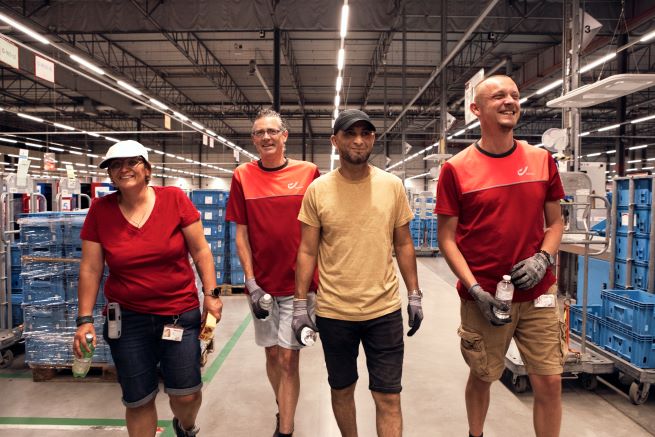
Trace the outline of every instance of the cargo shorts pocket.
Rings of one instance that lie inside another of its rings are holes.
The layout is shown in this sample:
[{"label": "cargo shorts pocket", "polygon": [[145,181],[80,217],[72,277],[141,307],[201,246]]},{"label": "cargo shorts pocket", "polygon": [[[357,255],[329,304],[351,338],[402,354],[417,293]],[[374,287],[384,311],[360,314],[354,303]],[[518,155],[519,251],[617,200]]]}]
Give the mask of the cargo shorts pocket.
[{"label": "cargo shorts pocket", "polygon": [[457,332],[461,340],[460,343],[460,347],[463,358],[472,371],[478,378],[485,378],[489,373],[487,355],[483,339],[480,333],[470,331],[460,326]]}]

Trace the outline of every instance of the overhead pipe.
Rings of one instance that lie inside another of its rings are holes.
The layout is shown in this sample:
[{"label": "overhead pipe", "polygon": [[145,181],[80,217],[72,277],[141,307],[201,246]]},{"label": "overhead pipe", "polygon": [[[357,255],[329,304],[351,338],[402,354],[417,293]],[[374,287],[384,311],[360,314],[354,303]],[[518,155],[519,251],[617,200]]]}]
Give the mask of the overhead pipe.
[{"label": "overhead pipe", "polygon": [[446,66],[459,52],[463,47],[470,36],[499,2],[501,0],[491,0],[487,6],[468,29],[454,48],[449,54],[434,71],[430,77],[413,98],[405,107],[397,117],[380,137],[382,138],[393,129],[396,124],[402,119],[408,110],[422,95]]}]

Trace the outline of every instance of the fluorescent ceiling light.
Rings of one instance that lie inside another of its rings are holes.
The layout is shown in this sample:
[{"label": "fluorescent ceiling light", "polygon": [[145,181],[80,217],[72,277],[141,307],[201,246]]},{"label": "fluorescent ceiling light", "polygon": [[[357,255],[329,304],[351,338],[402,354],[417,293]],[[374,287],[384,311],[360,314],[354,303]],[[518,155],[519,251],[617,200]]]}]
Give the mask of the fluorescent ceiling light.
[{"label": "fluorescent ceiling light", "polygon": [[339,107],[340,103],[340,95],[338,94],[337,93],[334,99],[334,105],[337,109]]},{"label": "fluorescent ceiling light", "polygon": [[76,55],[70,55],[70,58],[90,70],[100,75],[104,75],[105,74],[104,70],[103,70],[95,65]]},{"label": "fluorescent ceiling light", "polygon": [[142,92],[138,89],[131,85],[123,81],[119,80],[117,80],[117,84],[123,88],[131,92],[136,95],[142,95]]},{"label": "fluorescent ceiling light", "polygon": [[154,149],[154,152],[158,154],[163,155],[165,154],[165,152],[158,150]]},{"label": "fluorescent ceiling light", "polygon": [[616,152],[616,150],[609,150],[605,152],[605,153],[609,155],[610,154],[615,154]]},{"label": "fluorescent ceiling light", "polygon": [[51,42],[44,37],[40,34],[32,30],[18,22],[10,18],[3,14],[0,14],[0,20],[19,30],[24,33],[36,40],[44,44],[48,44]]},{"label": "fluorescent ceiling light", "polygon": [[458,131],[453,134],[453,138],[454,137],[464,134],[466,131],[466,129],[462,129]]},{"label": "fluorescent ceiling light", "polygon": [[596,152],[598,153],[593,153],[585,155],[588,157],[596,157],[601,155],[603,153],[601,152]]},{"label": "fluorescent ceiling light", "polygon": [[99,156],[95,154],[87,153],[86,155],[89,157],[95,158],[99,158]]},{"label": "fluorescent ceiling light", "polygon": [[543,94],[550,90],[555,88],[563,83],[563,79],[559,79],[543,87],[536,91],[536,94],[539,95]]},{"label": "fluorescent ceiling light", "polygon": [[84,132],[87,134],[93,137],[100,137],[101,135],[94,132]]},{"label": "fluorescent ceiling light", "polygon": [[586,65],[582,68],[579,70],[580,74],[587,72],[598,66],[603,64],[608,61],[616,57],[616,52],[615,52],[604,56]]},{"label": "fluorescent ceiling light", "polygon": [[479,126],[481,122],[477,121],[472,124],[465,129],[470,130],[475,128]]},{"label": "fluorescent ceiling light", "polygon": [[37,148],[42,148],[45,146],[38,144],[29,142],[25,142],[25,145]]},{"label": "fluorescent ceiling light", "polygon": [[348,20],[349,10],[349,6],[345,4],[344,4],[342,8],[340,32],[340,36],[343,40],[346,36],[347,32]]},{"label": "fluorescent ceiling light", "polygon": [[81,155],[79,156],[84,155],[82,154],[84,153],[73,150],[69,150],[69,153],[76,155]]},{"label": "fluorescent ceiling light", "polygon": [[56,127],[67,130],[72,131],[76,130],[75,129],[74,127],[63,124],[58,123],[54,122],[53,121],[53,125]]},{"label": "fluorescent ceiling light", "polygon": [[636,124],[642,122],[650,120],[655,119],[655,115],[651,115],[642,118],[636,119],[631,121],[632,124]]},{"label": "fluorescent ceiling light", "polygon": [[647,145],[649,144],[646,144],[637,146],[629,147],[628,150],[634,150],[643,149],[649,146]]},{"label": "fluorescent ceiling light", "polygon": [[174,116],[183,122],[188,121],[188,117],[178,112],[174,111],[173,112]]},{"label": "fluorescent ceiling light", "polygon": [[615,125],[606,126],[598,129],[598,132],[602,132],[618,128],[619,126],[620,128],[620,124],[613,124]]},{"label": "fluorescent ceiling light", "polygon": [[171,157],[175,157],[175,155],[170,153],[166,153],[166,156]]},{"label": "fluorescent ceiling light", "polygon": [[26,114],[22,113],[18,113],[16,114],[20,117],[42,123],[44,120],[40,118]]},{"label": "fluorescent ceiling light", "polygon": [[64,152],[65,150],[61,148],[51,146],[50,148],[49,146],[49,150],[59,152]]},{"label": "fluorescent ceiling light", "polygon": [[583,86],[571,91],[565,95],[547,102],[547,106],[552,108],[581,107],[588,107],[609,101],[641,90],[655,85],[655,74],[617,74],[591,84]]},{"label": "fluorescent ceiling light", "polygon": [[15,140],[10,139],[6,138],[0,138],[0,141],[10,143],[17,143],[17,141]]},{"label": "fluorescent ceiling light", "polygon": [[341,48],[338,52],[338,56],[337,67],[340,72],[343,70],[345,62],[345,49]]},{"label": "fluorescent ceiling light", "polygon": [[154,105],[158,107],[163,110],[168,110],[169,108],[168,106],[161,102],[155,99],[151,98],[150,97],[150,102]]},{"label": "fluorescent ceiling light", "polygon": [[579,137],[583,137],[588,135],[592,132],[586,131],[588,132],[584,132],[580,134],[579,133]]},{"label": "fluorescent ceiling light", "polygon": [[642,170],[651,170],[655,169],[655,167],[651,166],[647,166],[649,167],[642,167]]},{"label": "fluorescent ceiling light", "polygon": [[626,172],[631,172],[638,171],[641,169],[634,168],[630,168],[632,169],[627,169]]},{"label": "fluorescent ceiling light", "polygon": [[215,137],[217,134],[213,131],[209,129],[206,129],[206,132],[211,135]]},{"label": "fluorescent ceiling light", "polygon": [[342,76],[338,75],[336,80],[336,84],[335,88],[337,93],[338,93],[341,91],[343,79],[342,80]]},{"label": "fluorescent ceiling light", "polygon": [[654,38],[655,36],[655,30],[654,30],[643,36],[640,40],[640,42],[646,42]]},{"label": "fluorescent ceiling light", "polygon": [[339,111],[336,107],[333,112],[333,118],[336,119],[338,117]]},{"label": "fluorescent ceiling light", "polygon": [[204,126],[199,123],[195,122],[196,121],[191,121],[191,124],[195,127],[202,130],[204,129]]},{"label": "fluorescent ceiling light", "polygon": [[121,141],[117,139],[112,137],[106,136],[105,135],[105,139],[106,139],[113,142],[118,142]]},{"label": "fluorescent ceiling light", "polygon": [[630,164],[637,163],[641,162],[641,159],[636,159],[638,160],[630,160],[626,162]]},{"label": "fluorescent ceiling light", "polygon": [[522,104],[528,101],[529,97],[523,97],[525,98],[521,98],[519,101],[519,104]]}]

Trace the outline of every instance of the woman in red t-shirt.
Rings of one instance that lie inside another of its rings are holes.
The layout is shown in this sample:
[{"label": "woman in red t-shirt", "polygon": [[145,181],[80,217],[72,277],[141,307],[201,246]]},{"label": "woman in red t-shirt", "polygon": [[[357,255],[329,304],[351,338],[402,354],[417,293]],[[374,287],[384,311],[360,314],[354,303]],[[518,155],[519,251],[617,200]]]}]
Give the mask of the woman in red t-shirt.
[{"label": "woman in red t-shirt", "polygon": [[155,399],[158,390],[158,363],[174,416],[173,423],[177,436],[195,436],[198,431],[195,421],[201,402],[200,349],[198,338],[201,320],[195,277],[188,258],[190,253],[202,281],[204,297],[203,308],[220,320],[222,304],[216,292],[216,278],[212,255],[205,239],[199,213],[185,194],[177,187],[150,187],[151,168],[146,147],[135,141],[129,140],[115,143],[98,167],[105,168],[118,191],[93,201],[81,232],[82,252],[78,293],[79,309],[74,345],[75,356],[81,357],[85,335],[90,332],[97,343],[92,314],[105,264],[109,267],[109,275],[103,289],[107,302],[118,305],[122,317],[120,333],[109,330],[106,321],[102,333],[110,347],[122,390],[129,436],[155,435],[157,423]]}]

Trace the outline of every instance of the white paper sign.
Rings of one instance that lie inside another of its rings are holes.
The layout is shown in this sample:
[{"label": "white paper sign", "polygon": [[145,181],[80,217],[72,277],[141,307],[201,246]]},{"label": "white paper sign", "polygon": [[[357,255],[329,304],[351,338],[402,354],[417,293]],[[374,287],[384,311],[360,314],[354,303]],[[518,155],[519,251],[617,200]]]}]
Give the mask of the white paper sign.
[{"label": "white paper sign", "polygon": [[4,62],[12,67],[17,69],[19,68],[18,47],[11,43],[5,39],[0,37],[0,61]]},{"label": "white paper sign", "polygon": [[48,81],[54,84],[55,80],[55,70],[54,63],[35,55],[35,75],[40,78]]},{"label": "white paper sign", "polygon": [[75,172],[74,168],[72,164],[66,164],[66,166],[67,176],[71,184],[74,184],[75,182],[76,177],[75,176]]},{"label": "white paper sign", "polygon": [[465,102],[464,106],[465,116],[465,122],[467,125],[473,121],[477,118],[470,110],[470,104],[474,101],[475,93],[475,88],[484,78],[484,69],[480,69],[465,85]]}]

